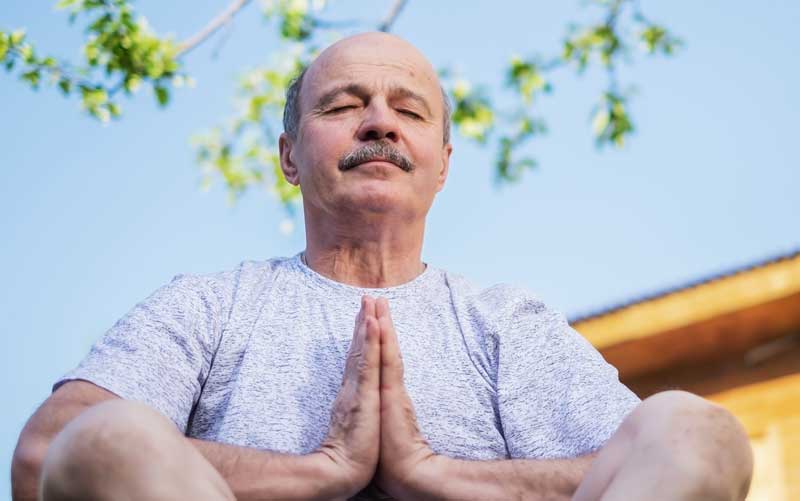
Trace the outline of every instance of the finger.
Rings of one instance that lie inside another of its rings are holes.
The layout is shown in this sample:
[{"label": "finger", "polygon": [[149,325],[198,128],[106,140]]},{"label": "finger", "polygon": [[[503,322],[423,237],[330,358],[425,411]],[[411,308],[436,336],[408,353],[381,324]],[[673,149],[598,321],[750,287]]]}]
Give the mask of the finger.
[{"label": "finger", "polygon": [[366,343],[365,339],[367,334],[367,322],[362,319],[356,326],[348,351],[345,363],[345,372],[342,384],[347,380],[351,380],[357,383],[361,378],[360,374],[362,367],[364,355],[364,348]]},{"label": "finger", "polygon": [[361,303],[358,309],[358,313],[356,315],[356,330],[358,330],[358,326],[364,318],[364,298],[361,298]]},{"label": "finger", "polygon": [[385,298],[378,298],[376,301],[376,317],[380,318],[380,317],[388,315],[388,300]]},{"label": "finger", "polygon": [[382,453],[393,455],[409,455],[424,443],[418,424],[413,404],[404,384],[404,366],[397,335],[388,310],[388,302],[381,306],[381,314],[378,319],[380,327],[381,345],[381,360],[380,383],[381,396],[380,403],[382,423],[381,428],[381,444],[389,449]]},{"label": "finger", "polygon": [[384,315],[378,318],[380,329],[381,377],[381,387],[388,390],[399,389],[404,389],[403,376],[404,368],[395,329],[388,315]]},{"label": "finger", "polygon": [[366,319],[365,310],[365,299],[362,297],[360,309],[356,316],[353,334],[348,352],[353,352],[354,350],[359,349],[364,345],[363,340],[365,332],[360,331]]},{"label": "finger", "polygon": [[381,317],[386,317],[394,330],[394,325],[388,300],[385,298],[380,298],[376,300],[376,316],[380,318]]},{"label": "finger", "polygon": [[380,383],[380,330],[378,322],[374,317],[368,317],[364,323],[365,335],[365,344],[362,355],[363,359],[363,364],[361,372],[361,382],[365,384],[368,388],[378,388]]},{"label": "finger", "polygon": [[360,302],[360,308],[356,316],[353,337],[351,341],[351,347],[356,345],[360,347],[363,346],[363,336],[358,336],[360,325],[366,321],[367,316],[373,316],[375,315],[370,313],[374,308],[374,298],[368,295],[362,295]]},{"label": "finger", "polygon": [[352,339],[347,361],[348,371],[355,380],[361,385],[365,384],[369,387],[377,388],[379,384],[380,372],[380,332],[377,320],[374,315],[374,298],[366,295],[361,298],[361,309],[357,317],[357,322],[354,334]]},{"label": "finger", "polygon": [[371,316],[376,318],[376,312],[375,307],[376,299],[368,295],[363,295],[362,300],[364,307],[365,316]]}]

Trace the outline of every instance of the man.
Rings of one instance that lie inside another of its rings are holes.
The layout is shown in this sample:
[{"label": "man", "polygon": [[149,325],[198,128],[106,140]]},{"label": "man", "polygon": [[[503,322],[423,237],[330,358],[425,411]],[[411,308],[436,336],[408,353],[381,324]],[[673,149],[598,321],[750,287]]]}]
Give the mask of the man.
[{"label": "man", "polygon": [[337,499],[388,495],[400,499],[744,499],[753,463],[747,439],[736,419],[719,407],[684,392],[666,392],[642,402],[618,381],[616,372],[564,319],[525,291],[503,285],[480,291],[461,277],[422,263],[421,252],[426,214],[447,177],[451,150],[447,104],[432,66],[414,47],[394,36],[372,33],[347,38],[325,50],[289,90],[280,145],[281,166],[287,181],[302,188],[307,238],[306,250],[293,258],[243,262],[236,270],[201,276],[179,275],[129,312],[94,347],[78,368],[62,378],[22,431],[12,467],[14,497],[21,499],[39,494],[45,499]]}]

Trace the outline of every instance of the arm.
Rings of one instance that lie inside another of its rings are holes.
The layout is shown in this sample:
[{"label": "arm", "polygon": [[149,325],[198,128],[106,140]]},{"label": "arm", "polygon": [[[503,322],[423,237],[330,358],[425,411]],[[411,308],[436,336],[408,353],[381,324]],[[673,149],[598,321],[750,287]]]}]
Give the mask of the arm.
[{"label": "arm", "polygon": [[447,499],[470,500],[517,499],[569,499],[578,487],[596,454],[592,453],[572,459],[554,459],[550,460],[518,459],[487,461],[461,460],[435,454],[421,433],[417,422],[413,404],[405,388],[403,377],[404,368],[397,337],[386,301],[379,301],[377,311],[381,334],[381,452],[378,481],[383,490],[400,499]]},{"label": "arm", "polygon": [[[327,500],[352,490],[346,477],[337,473],[336,465],[326,455],[319,453],[302,456],[275,453],[248,448],[193,439],[189,439],[199,452],[221,473],[238,499],[275,497],[286,498],[290,496],[305,499],[321,496]],[[36,499],[40,474],[48,446],[64,426],[86,409],[103,401],[119,397],[115,394],[86,381],[72,381],[63,385],[44,402],[29,420],[22,431],[12,461],[12,495],[14,499]]]},{"label": "arm", "polygon": [[448,499],[471,500],[504,499],[509,500],[526,499],[569,500],[577,488],[597,453],[587,455],[572,459],[557,459],[549,460],[519,459],[488,461],[475,461],[454,459],[443,456],[434,456],[414,487],[410,497],[416,499]]},{"label": "arm", "polygon": [[356,494],[369,483],[375,472],[379,454],[380,426],[380,403],[379,394],[380,372],[380,335],[373,297],[363,296],[361,309],[356,318],[353,337],[345,364],[342,385],[334,402],[327,436],[316,451],[304,456],[266,452],[254,449],[192,439],[190,441],[220,473],[227,482],[238,499],[347,498]]},{"label": "arm", "polygon": [[[374,474],[378,460],[380,432],[379,368],[380,360],[379,331],[373,299],[365,296],[356,321],[355,330],[345,366],[342,385],[333,406],[328,435],[317,450],[307,455],[284,454],[193,439],[187,439],[222,476],[238,499],[345,498],[356,493],[369,483]],[[33,499],[37,496],[38,482],[49,444],[68,423],[86,409],[105,400],[120,397],[88,381],[74,380],[61,385],[32,416],[22,431],[12,464],[12,491],[15,499]]]},{"label": "arm", "polygon": [[343,499],[357,490],[328,456],[319,452],[303,455],[286,454],[189,438],[192,444],[222,475],[238,500],[279,499]]}]

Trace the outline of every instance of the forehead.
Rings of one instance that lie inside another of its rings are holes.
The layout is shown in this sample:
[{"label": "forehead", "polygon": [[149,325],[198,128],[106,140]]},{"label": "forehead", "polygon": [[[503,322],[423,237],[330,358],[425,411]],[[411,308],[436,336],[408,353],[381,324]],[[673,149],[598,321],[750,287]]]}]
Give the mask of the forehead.
[{"label": "forehead", "polygon": [[301,100],[305,103],[304,109],[314,104],[327,90],[344,85],[355,84],[362,86],[374,92],[388,92],[398,88],[405,88],[425,97],[430,101],[433,107],[439,107],[435,98],[440,91],[438,79],[432,65],[412,46],[399,40],[373,39],[360,39],[341,42],[324,51],[311,66],[304,78]]}]

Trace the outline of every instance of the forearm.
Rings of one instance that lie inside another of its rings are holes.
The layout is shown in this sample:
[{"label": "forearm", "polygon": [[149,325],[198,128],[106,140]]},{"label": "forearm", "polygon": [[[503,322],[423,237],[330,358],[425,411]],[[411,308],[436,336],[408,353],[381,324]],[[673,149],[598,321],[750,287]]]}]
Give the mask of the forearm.
[{"label": "forearm", "polygon": [[189,438],[191,443],[220,473],[227,482],[238,500],[259,499],[327,499],[346,498],[350,493],[345,479],[333,476],[327,463],[331,460],[322,454],[316,453],[305,455],[286,454]]},{"label": "forearm", "polygon": [[438,478],[427,478],[416,486],[410,496],[416,499],[500,500],[525,499],[569,500],[577,488],[596,454],[571,459],[541,460],[522,459],[487,461],[475,461],[455,459],[439,456],[438,460],[442,462],[442,467],[432,469],[443,473],[438,474]]}]

